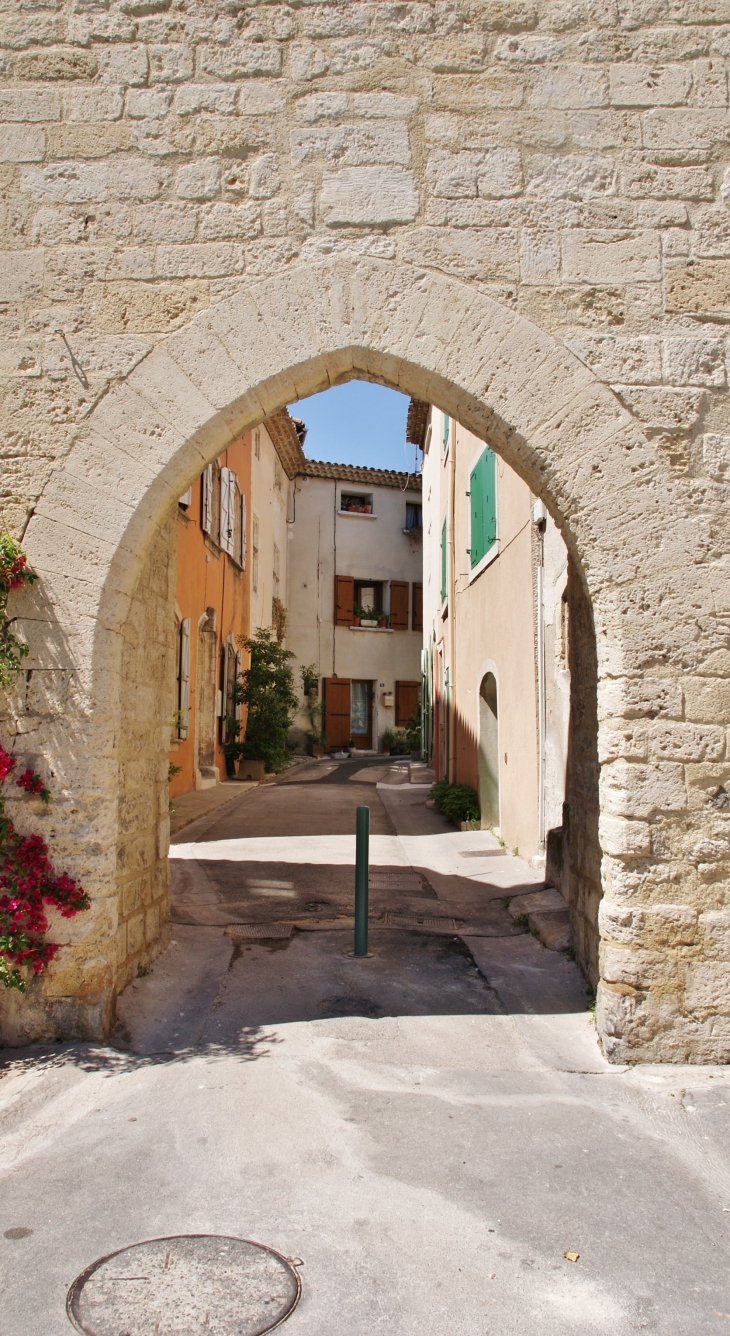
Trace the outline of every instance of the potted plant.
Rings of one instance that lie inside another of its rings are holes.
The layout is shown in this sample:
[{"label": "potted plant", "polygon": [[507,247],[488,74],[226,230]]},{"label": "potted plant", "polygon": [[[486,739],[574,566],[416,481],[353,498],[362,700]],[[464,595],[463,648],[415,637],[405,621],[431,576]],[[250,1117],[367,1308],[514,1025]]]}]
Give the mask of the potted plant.
[{"label": "potted plant", "polygon": [[378,623],[380,627],[387,627],[389,622],[389,614],[382,612],[378,614]]},{"label": "potted plant", "polygon": [[361,625],[370,628],[377,628],[378,624],[378,613],[376,609],[364,607],[360,609],[361,619]]},{"label": "potted plant", "polygon": [[381,749],[384,754],[389,755],[391,752],[391,748],[395,739],[395,735],[392,729],[386,727],[381,737]]},{"label": "potted plant", "polygon": [[271,628],[259,628],[253,637],[238,637],[238,644],[250,653],[250,664],[242,676],[241,700],[247,707],[246,731],[241,749],[246,762],[260,761],[268,774],[284,768],[288,761],[286,742],[289,727],[301,704],[294,688],[293,673],[288,661],[294,657],[291,651],[285,650],[272,633]]},{"label": "potted plant", "polygon": [[361,623],[362,609],[359,605],[355,604],[353,610],[353,618],[352,625],[356,626],[360,626]]}]

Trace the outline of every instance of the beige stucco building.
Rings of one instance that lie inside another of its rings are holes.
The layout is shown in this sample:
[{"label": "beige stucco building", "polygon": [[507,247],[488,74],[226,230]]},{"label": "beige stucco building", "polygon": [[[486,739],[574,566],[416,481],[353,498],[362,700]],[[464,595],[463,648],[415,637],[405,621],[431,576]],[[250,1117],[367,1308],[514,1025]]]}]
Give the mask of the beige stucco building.
[{"label": "beige stucco building", "polygon": [[[358,750],[379,749],[384,731],[402,728],[416,706],[420,683],[420,656],[422,633],[422,528],[420,475],[355,466],[306,461],[295,479],[289,533],[289,583],[287,647],[295,653],[297,668],[314,664],[323,712],[321,723],[328,747],[343,747],[351,741]],[[300,739],[310,723],[302,713],[295,722],[293,736]]]},{"label": "beige stucco building", "polygon": [[483,826],[498,833],[507,846],[538,862],[544,859],[547,829],[561,826],[565,793],[570,681],[567,636],[567,550],[555,525],[522,479],[475,436],[439,410],[412,403],[409,426],[423,448],[424,548],[424,670],[431,709],[430,745],[437,776],[472,785],[479,792]]}]

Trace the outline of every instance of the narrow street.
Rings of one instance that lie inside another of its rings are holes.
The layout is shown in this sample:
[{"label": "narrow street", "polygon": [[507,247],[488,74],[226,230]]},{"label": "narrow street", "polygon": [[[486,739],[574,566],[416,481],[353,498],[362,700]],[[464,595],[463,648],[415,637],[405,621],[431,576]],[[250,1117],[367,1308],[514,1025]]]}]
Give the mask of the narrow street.
[{"label": "narrow street", "polygon": [[[114,1045],[62,1045],[5,1052],[0,1085],[2,1336],[65,1336],[67,1287],[94,1259],[139,1240],[181,1233],[223,1233],[260,1241],[301,1262],[302,1299],[285,1326],[295,1336],[521,1336],[538,1329],[542,1336],[725,1333],[730,1323],[727,1283],[730,1203],[727,1145],[730,1079],[723,1067],[610,1067],[599,1052],[585,981],[565,952],[545,950],[517,911],[541,903],[539,874],[485,831],[457,831],[427,804],[428,778],[404,760],[311,762],[288,771],[278,782],[241,790],[178,830],[171,849],[173,918],[170,946],[121,996]],[[352,958],[355,808],[371,806],[370,958]]]}]

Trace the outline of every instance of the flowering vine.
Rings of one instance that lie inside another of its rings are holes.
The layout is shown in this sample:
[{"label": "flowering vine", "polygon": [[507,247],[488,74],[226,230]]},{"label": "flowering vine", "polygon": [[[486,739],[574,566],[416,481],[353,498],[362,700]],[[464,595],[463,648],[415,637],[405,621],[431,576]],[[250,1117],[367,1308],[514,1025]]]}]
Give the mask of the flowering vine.
[{"label": "flowering vine", "polygon": [[10,685],[13,673],[21,667],[21,659],[28,655],[28,646],[17,638],[11,630],[11,622],[7,614],[7,604],[9,592],[23,585],[33,583],[37,577],[28,567],[26,558],[16,541],[8,534],[3,531],[0,535],[0,687],[6,688]]},{"label": "flowering vine", "polygon": [[[56,874],[49,859],[47,845],[39,834],[19,835],[5,813],[6,797],[0,791],[0,983],[23,992],[26,987],[25,966],[38,975],[59,950],[58,945],[43,939],[48,927],[45,905],[56,906],[64,917],[72,917],[89,906],[89,897],[80,885],[66,874]],[[7,601],[10,591],[35,580],[36,576],[27,566],[25,556],[10,535],[0,532],[0,687],[7,687],[29,649],[12,633],[7,615]],[[28,794],[49,802],[50,793],[41,776],[28,766],[15,781],[16,786]],[[14,770],[17,760],[0,745],[0,784],[4,783]]]}]

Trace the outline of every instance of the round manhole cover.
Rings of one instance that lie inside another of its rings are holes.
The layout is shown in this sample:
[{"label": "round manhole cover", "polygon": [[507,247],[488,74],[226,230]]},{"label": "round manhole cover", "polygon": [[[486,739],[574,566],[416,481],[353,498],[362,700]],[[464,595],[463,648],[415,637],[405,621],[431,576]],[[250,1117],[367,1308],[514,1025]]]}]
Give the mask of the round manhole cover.
[{"label": "round manhole cover", "polygon": [[297,1271],[284,1257],[268,1247],[238,1238],[213,1235],[185,1235],[146,1241],[118,1251],[96,1261],[79,1276],[68,1293],[67,1310],[73,1325],[86,1336],[262,1336],[287,1318],[298,1302],[301,1287]]}]

